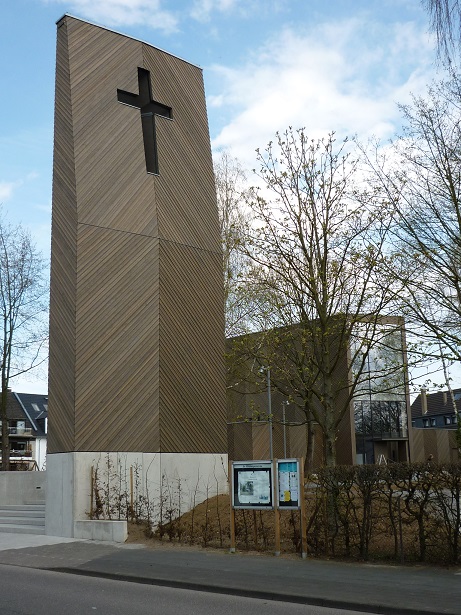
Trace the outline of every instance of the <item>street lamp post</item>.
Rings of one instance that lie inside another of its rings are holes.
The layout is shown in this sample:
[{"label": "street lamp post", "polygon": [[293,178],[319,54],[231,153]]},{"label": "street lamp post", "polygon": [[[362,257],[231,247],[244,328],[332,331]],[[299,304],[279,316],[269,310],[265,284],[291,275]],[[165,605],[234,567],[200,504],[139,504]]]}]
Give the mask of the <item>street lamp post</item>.
[{"label": "street lamp post", "polygon": [[286,415],[285,417],[286,408],[289,404],[289,400],[284,400],[286,401],[282,401],[282,411],[283,433],[284,455],[285,460],[287,457],[287,450],[286,429]]},{"label": "street lamp post", "polygon": [[266,366],[260,367],[260,372],[266,371],[267,386],[268,396],[268,416],[269,438],[269,454],[271,461],[273,458],[273,444],[272,421],[271,398],[271,380],[270,367]]},{"label": "street lamp post", "polygon": [[273,460],[273,442],[272,421],[271,398],[271,379],[270,368],[266,367],[267,382],[268,398],[268,415],[269,423],[268,421],[269,429],[269,435],[270,455],[270,459]]}]

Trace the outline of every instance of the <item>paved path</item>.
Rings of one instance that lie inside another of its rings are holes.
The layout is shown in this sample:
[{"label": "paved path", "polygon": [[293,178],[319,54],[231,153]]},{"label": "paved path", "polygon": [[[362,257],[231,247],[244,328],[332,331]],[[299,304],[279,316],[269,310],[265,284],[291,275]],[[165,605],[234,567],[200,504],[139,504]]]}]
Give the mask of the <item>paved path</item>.
[{"label": "paved path", "polygon": [[141,545],[106,543],[38,536],[0,534],[0,564],[5,564],[44,569],[144,583],[263,598],[396,615],[437,614],[461,615],[461,569],[446,569],[421,566],[408,567],[342,563],[298,558],[291,556],[276,558],[269,555],[231,554],[227,552],[187,548],[179,546],[147,548]]}]

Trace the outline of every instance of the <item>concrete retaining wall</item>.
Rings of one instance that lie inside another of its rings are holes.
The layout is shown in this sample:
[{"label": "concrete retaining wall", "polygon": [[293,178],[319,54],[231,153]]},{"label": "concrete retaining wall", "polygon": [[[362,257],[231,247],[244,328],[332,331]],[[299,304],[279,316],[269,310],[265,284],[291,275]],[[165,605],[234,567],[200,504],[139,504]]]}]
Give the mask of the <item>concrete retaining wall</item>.
[{"label": "concrete retaining wall", "polygon": [[128,539],[127,522],[125,521],[93,520],[89,520],[85,521],[75,521],[74,526],[74,538],[103,541],[109,541],[114,542],[123,543]]},{"label": "concrete retaining wall", "polygon": [[18,505],[40,503],[45,502],[45,493],[46,471],[34,472],[16,471],[10,472],[0,472],[0,502],[5,505]]}]

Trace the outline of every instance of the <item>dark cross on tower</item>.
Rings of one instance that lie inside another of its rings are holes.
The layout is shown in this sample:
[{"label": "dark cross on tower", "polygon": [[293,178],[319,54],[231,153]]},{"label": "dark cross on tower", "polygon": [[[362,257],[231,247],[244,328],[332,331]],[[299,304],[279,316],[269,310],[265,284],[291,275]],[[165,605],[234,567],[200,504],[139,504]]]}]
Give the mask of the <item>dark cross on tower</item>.
[{"label": "dark cross on tower", "polygon": [[150,73],[148,70],[138,67],[138,74],[139,94],[135,94],[117,89],[117,96],[120,103],[139,109],[140,109],[145,153],[146,167],[148,173],[158,174],[159,170],[156,137],[155,115],[171,119],[172,117],[172,108],[167,106],[153,100],[151,90]]}]

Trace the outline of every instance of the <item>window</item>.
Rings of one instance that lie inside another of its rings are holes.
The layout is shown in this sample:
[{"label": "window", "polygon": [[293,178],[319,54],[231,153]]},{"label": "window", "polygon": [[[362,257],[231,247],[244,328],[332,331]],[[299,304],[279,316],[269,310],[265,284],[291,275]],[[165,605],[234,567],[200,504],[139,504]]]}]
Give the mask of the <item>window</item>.
[{"label": "window", "polygon": [[435,418],[431,418],[430,421],[431,427],[435,427],[436,425],[436,420]]},{"label": "window", "polygon": [[423,419],[423,427],[429,427],[429,419]]},{"label": "window", "polygon": [[452,423],[452,417],[450,416],[445,416],[444,419],[445,425],[451,425]]}]

